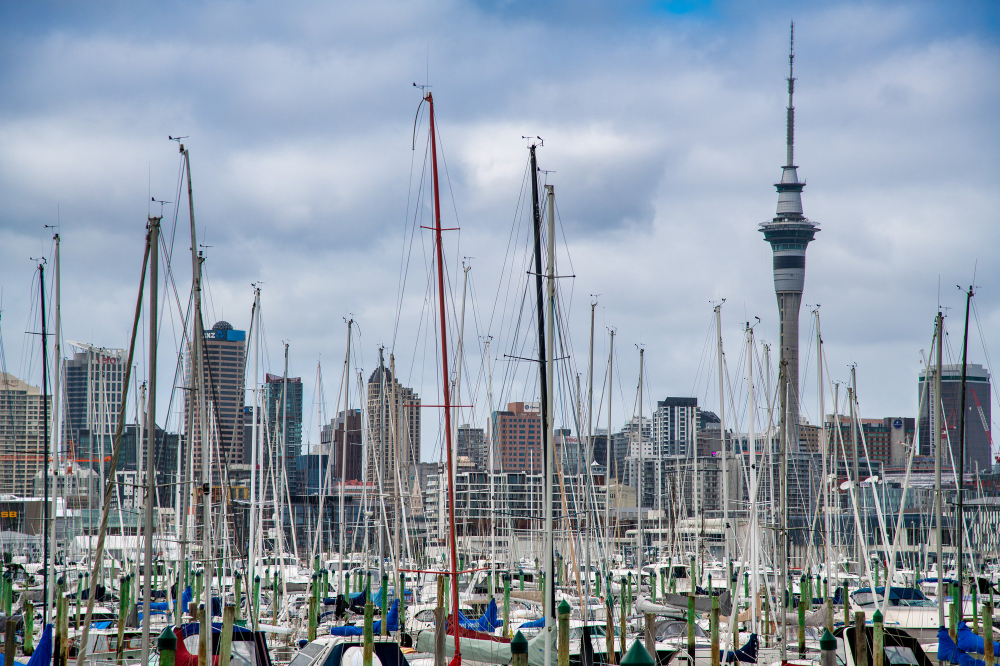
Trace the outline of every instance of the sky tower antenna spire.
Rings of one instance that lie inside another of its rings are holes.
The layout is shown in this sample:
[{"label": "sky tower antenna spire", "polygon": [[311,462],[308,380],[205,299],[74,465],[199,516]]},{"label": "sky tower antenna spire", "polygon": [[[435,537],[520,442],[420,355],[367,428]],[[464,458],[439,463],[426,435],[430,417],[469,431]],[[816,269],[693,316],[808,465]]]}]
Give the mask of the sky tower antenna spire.
[{"label": "sky tower antenna spire", "polygon": [[786,147],[787,153],[786,166],[794,166],[794,113],[795,111],[793,101],[795,76],[794,78],[794,20],[790,25],[789,69],[788,84],[788,103],[787,110]]}]

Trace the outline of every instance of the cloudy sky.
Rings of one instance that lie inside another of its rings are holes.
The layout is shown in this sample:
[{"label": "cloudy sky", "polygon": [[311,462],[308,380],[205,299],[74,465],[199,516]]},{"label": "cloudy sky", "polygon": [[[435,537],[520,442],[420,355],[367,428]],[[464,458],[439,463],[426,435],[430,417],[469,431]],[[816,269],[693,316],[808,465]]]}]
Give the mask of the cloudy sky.
[{"label": "cloudy sky", "polygon": [[[1000,230],[1000,9],[995,2],[915,2],[503,1],[300,2],[4,3],[0,9],[0,276],[4,361],[8,371],[40,382],[36,304],[32,257],[51,256],[53,223],[62,237],[64,338],[127,347],[148,214],[161,211],[149,198],[178,201],[180,156],[167,135],[189,136],[199,238],[206,254],[206,325],[222,318],[247,329],[254,281],[261,281],[268,370],[280,373],[282,340],[290,344],[290,373],[304,377],[307,411],[316,412],[316,368],[323,361],[325,411],[334,411],[349,315],[358,323],[354,361],[367,378],[383,345],[395,353],[400,378],[431,404],[440,401],[429,280],[428,190],[426,113],[413,82],[432,85],[440,134],[444,225],[458,228],[447,240],[451,306],[460,307],[462,257],[471,265],[463,401],[476,407],[462,419],[481,420],[488,407],[482,344],[490,336],[495,403],[536,396],[532,364],[503,359],[503,354],[533,356],[531,303],[522,304],[530,249],[525,195],[526,135],[543,137],[538,162],[557,191],[558,251],[559,280],[572,365],[586,377],[591,294],[597,296],[597,385],[604,380],[609,326],[617,329],[614,421],[621,422],[635,410],[639,344],[646,349],[645,413],[667,395],[694,395],[711,410],[717,407],[712,304],[722,298],[726,355],[737,405],[745,372],[744,324],[758,316],[757,341],[775,343],[777,314],[768,248],[756,226],[774,214],[776,181],[783,163],[789,21],[796,21],[797,151],[806,214],[823,229],[809,248],[804,303],[820,307],[832,379],[843,382],[855,362],[864,416],[911,415],[916,411],[916,379],[939,301],[947,309],[951,354],[959,354],[964,300],[955,285],[978,285],[969,361],[983,363],[1000,352]],[[174,227],[174,204],[162,208],[181,311],[191,282],[186,201]],[[165,290],[159,386],[169,387],[181,328],[172,286]],[[802,351],[803,414],[815,420],[815,353]],[[436,410],[425,410],[424,459],[437,458]],[[802,306],[802,345],[812,345],[812,307]],[[307,415],[307,440],[318,420]]]}]

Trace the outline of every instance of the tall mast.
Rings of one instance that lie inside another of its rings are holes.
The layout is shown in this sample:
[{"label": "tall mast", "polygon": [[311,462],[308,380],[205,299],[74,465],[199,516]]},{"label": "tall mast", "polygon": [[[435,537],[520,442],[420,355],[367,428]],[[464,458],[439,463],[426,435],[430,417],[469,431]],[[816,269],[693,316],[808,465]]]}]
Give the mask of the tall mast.
[{"label": "tall mast", "polygon": [[149,307],[148,317],[149,327],[149,351],[148,386],[146,411],[145,492],[143,533],[144,537],[143,581],[143,608],[141,652],[141,663],[147,664],[149,660],[151,604],[152,598],[152,561],[154,522],[153,508],[155,501],[156,484],[155,471],[155,449],[156,427],[155,417],[156,397],[157,343],[159,225],[161,218],[151,216],[148,223],[150,240]]},{"label": "tall mast", "polygon": [[[856,380],[855,365],[851,366],[851,385],[848,389],[848,396],[851,424],[852,464],[853,482],[852,491],[863,501],[864,494],[860,492],[860,477],[857,423],[855,408],[856,400]],[[864,544],[866,540],[864,532],[855,535],[855,552],[857,571],[859,578],[868,567],[862,567],[862,561],[865,556]],[[858,526],[863,530],[865,525],[863,523]]]},{"label": "tall mast", "polygon": [[721,303],[715,306],[717,336],[717,355],[719,386],[719,396],[720,402],[719,413],[721,437],[721,459],[723,502],[723,528],[724,564],[729,563],[731,558],[729,544],[729,496],[725,418],[724,364],[721,322]]},{"label": "tall mast", "polygon": [[[957,527],[956,531],[957,543],[957,552],[956,577],[958,589],[958,598],[963,600],[963,548],[965,535],[964,512],[964,487],[966,422],[966,393],[967,371],[968,336],[971,299],[974,294],[971,284],[966,294],[966,306],[963,341],[960,412],[959,423],[959,464],[957,490]],[[960,607],[957,612],[961,615],[962,611]]]},{"label": "tall mast", "polygon": [[548,327],[545,333],[545,352],[542,377],[545,382],[545,389],[543,393],[543,426],[545,434],[544,462],[545,484],[545,564],[546,568],[545,623],[546,627],[545,654],[545,666],[549,666],[552,660],[551,649],[552,641],[548,639],[554,628],[556,573],[554,558],[554,526],[553,522],[554,498],[553,478],[555,474],[553,401],[554,367],[555,277],[554,186],[546,185],[548,205],[547,254],[547,292],[546,296]]},{"label": "tall mast", "polygon": [[[55,300],[54,305],[55,314],[54,345],[54,369],[52,407],[51,417],[53,426],[51,430],[52,440],[51,455],[54,467],[54,473],[58,474],[60,455],[59,451],[62,432],[60,425],[61,373],[62,360],[61,349],[61,274],[60,251],[60,237],[57,232],[53,238],[55,244],[54,257],[55,266],[54,281]],[[45,537],[49,542],[50,553],[56,553],[55,519],[47,523]],[[54,566],[51,570],[51,576],[55,576]],[[55,589],[53,584],[50,589]]]},{"label": "tall mast", "polygon": [[[640,346],[639,351],[638,421],[637,437],[638,441],[638,471],[637,478],[638,482],[637,519],[636,569],[640,580],[643,563],[644,542],[642,524],[642,510],[644,490],[644,465],[645,459],[643,449],[642,426],[642,413],[644,362],[644,348]],[[696,572],[691,572],[692,581]]]},{"label": "tall mast", "polygon": [[[610,485],[610,478],[612,470],[612,418],[611,414],[612,406],[613,372],[613,357],[615,329],[610,329],[609,356],[607,377],[608,381],[608,425],[606,443],[605,499],[605,519],[604,523],[609,545],[606,552],[610,558],[610,544],[611,540],[610,521],[610,505],[608,489]],[[605,574],[610,568],[610,561],[605,563],[606,567]],[[610,601],[611,597],[610,590],[607,590],[606,595]],[[616,475],[616,487],[617,485],[617,473]]]},{"label": "tall mast", "polygon": [[[349,387],[351,378],[350,365],[351,338],[353,319],[348,320],[347,347],[345,355],[343,409],[343,432],[341,442],[340,480],[339,495],[339,534],[338,545],[340,556],[340,568],[339,593],[347,598],[346,581],[345,508],[345,491],[347,451],[347,444]],[[335,450],[331,447],[331,453]]]},{"label": "tall mast", "polygon": [[494,481],[496,470],[494,456],[494,440],[492,376],[492,368],[490,350],[491,337],[487,336],[485,343],[485,360],[487,372],[487,389],[489,433],[488,470],[490,505],[490,523],[491,551],[490,558],[491,566],[495,567],[497,562],[496,555],[496,543],[497,531],[495,497]]},{"label": "tall mast", "polygon": [[758,509],[757,505],[758,473],[755,425],[756,414],[755,393],[753,374],[753,330],[748,323],[746,327],[746,333],[748,368],[748,432],[750,481],[749,526],[751,581],[751,598],[750,602],[752,627],[755,633],[757,628],[757,621],[756,604],[758,584],[757,568],[758,548]]},{"label": "tall mast", "polygon": [[[584,458],[587,489],[587,500],[588,504],[593,500],[593,481],[591,464],[593,457],[593,396],[595,313],[597,303],[595,299],[591,304],[591,314],[589,348],[588,388],[587,439],[586,454]],[[586,551],[585,556],[585,575],[587,600],[591,598],[591,538],[593,534],[594,526],[591,519],[595,512],[592,510],[587,513],[586,525],[587,529],[585,536]],[[591,619],[589,616],[584,619]]]},{"label": "tall mast", "polygon": [[[193,409],[191,415],[197,410],[197,420],[201,451],[202,553],[204,569],[204,592],[203,601],[206,614],[210,618],[211,610],[213,571],[211,545],[211,489],[210,448],[207,426],[202,364],[204,332],[201,308],[201,282],[203,258],[198,248],[189,152],[181,143],[179,149],[184,160],[189,206],[193,279],[192,288],[194,299],[194,330],[192,334],[191,397]],[[210,632],[204,631],[199,633],[198,666],[208,666]],[[193,460],[193,452],[189,452],[188,459]],[[182,539],[182,554],[186,540]]]},{"label": "tall mast", "polygon": [[942,470],[941,439],[943,419],[943,408],[941,392],[941,384],[943,345],[943,314],[939,311],[936,318],[936,328],[935,333],[936,345],[936,361],[933,382],[933,441],[935,461],[935,522],[936,526],[937,594],[939,626],[945,626],[944,605],[943,529],[942,522],[943,517],[942,504],[942,483],[941,478]]},{"label": "tall mast", "polygon": [[[38,267],[39,273],[40,305],[42,345],[42,405],[44,466],[44,524],[47,532],[51,519],[49,489],[50,465],[48,451],[49,437],[48,371],[45,299],[44,270],[44,260],[41,260]],[[50,562],[51,551],[49,540],[45,538],[43,551],[44,565],[46,573],[43,579],[43,596],[45,600],[43,611],[43,624],[47,623],[47,614],[51,599],[50,595],[54,590],[54,586],[48,585],[53,569]]]},{"label": "tall mast", "polygon": [[[259,507],[260,501],[257,496],[258,486],[257,479],[259,475],[258,445],[259,355],[260,327],[260,286],[254,286],[254,314],[257,318],[257,324],[254,330],[254,361],[252,399],[251,454],[251,482],[249,511],[247,585],[248,590],[252,590],[254,581],[259,553],[257,549],[257,535],[259,527],[257,523],[257,517],[260,513]],[[251,626],[256,630],[258,620],[255,599],[251,599],[248,605],[252,622]],[[263,483],[260,490],[263,491]]]},{"label": "tall mast", "polygon": [[455,647],[452,665],[459,666],[461,662],[459,627],[458,567],[455,528],[455,493],[453,467],[453,454],[451,412],[450,377],[448,369],[447,326],[445,305],[442,236],[439,183],[437,160],[435,117],[432,93],[427,93],[425,98],[429,106],[429,114],[434,204],[434,227],[437,268],[439,318],[441,340],[442,384],[444,403],[444,425],[447,452],[449,507],[449,523],[451,560],[450,564],[452,582],[451,587],[453,616],[452,620]]},{"label": "tall mast", "polygon": [[830,493],[829,480],[828,457],[829,453],[825,425],[825,408],[823,350],[819,310],[818,305],[815,314],[816,321],[817,373],[819,409],[819,443],[822,459],[822,477],[824,524],[824,577],[832,583],[830,576],[830,564],[832,557],[830,539],[831,535],[829,497]]}]

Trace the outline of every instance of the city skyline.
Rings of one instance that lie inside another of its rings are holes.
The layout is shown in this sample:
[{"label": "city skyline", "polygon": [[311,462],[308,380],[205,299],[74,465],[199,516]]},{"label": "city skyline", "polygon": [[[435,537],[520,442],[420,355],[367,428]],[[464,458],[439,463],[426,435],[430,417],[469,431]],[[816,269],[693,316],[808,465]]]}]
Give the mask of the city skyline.
[{"label": "city skyline", "polygon": [[[599,294],[596,358],[607,357],[606,327],[619,331],[613,423],[630,419],[637,368],[633,342],[647,348],[645,415],[663,395],[693,395],[710,410],[718,399],[714,376],[698,366],[715,302],[725,297],[722,315],[729,370],[736,373],[744,323],[760,316],[757,338],[778,348],[770,252],[756,228],[773,210],[775,165],[782,164],[788,22],[796,20],[796,159],[809,186],[808,213],[823,224],[821,243],[811,247],[799,342],[803,416],[817,422],[811,307],[819,302],[832,379],[843,381],[856,361],[863,416],[917,415],[913,386],[939,303],[947,308],[952,362],[956,361],[962,297],[953,285],[976,283],[980,325],[973,325],[969,362],[984,364],[998,340],[1000,269],[988,260],[996,242],[997,179],[998,19],[995,5],[974,2],[946,10],[931,3],[822,3],[794,10],[774,2],[754,14],[734,3],[595,4],[533,8],[426,2],[393,17],[382,7],[324,9],[302,2],[279,16],[255,7],[222,32],[213,30],[223,5],[184,6],[191,28],[187,39],[161,34],[132,9],[68,9],[43,16],[28,8],[3,8],[10,64],[2,79],[18,103],[0,117],[9,148],[0,159],[0,274],[6,371],[39,385],[38,336],[22,343],[22,331],[38,330],[31,304],[32,257],[49,254],[50,224],[59,223],[63,242],[63,336],[111,348],[126,347],[146,213],[160,214],[150,198],[176,200],[176,147],[165,136],[188,134],[206,275],[205,325],[223,318],[248,331],[252,281],[262,281],[265,330],[271,335],[263,371],[281,374],[279,339],[290,339],[290,375],[304,377],[303,445],[318,441],[313,371],[318,357],[327,369],[324,394],[334,396],[343,350],[341,318],[353,314],[363,333],[355,360],[366,376],[374,369],[379,342],[395,351],[401,382],[435,404],[441,391],[417,354],[420,290],[397,301],[417,84],[431,77],[462,245],[449,247],[449,270],[468,255],[473,266],[466,353],[465,422],[482,427],[489,410],[480,375],[483,335],[498,336],[491,353],[498,382],[514,344],[487,316],[501,292],[504,247],[526,157],[522,134],[540,135],[539,163],[555,186],[562,228],[558,260],[576,275],[568,324],[577,370],[585,369],[589,293]],[[535,399],[530,372],[521,369],[492,404]],[[425,410],[424,459],[439,458],[437,410]],[[174,263],[181,300],[190,268]],[[163,362],[158,386],[170,386],[174,364]],[[165,335],[161,358],[173,354],[176,335]],[[508,62],[495,53],[520,52]],[[183,234],[169,242],[187,248]],[[409,283],[421,284],[419,265]]]}]

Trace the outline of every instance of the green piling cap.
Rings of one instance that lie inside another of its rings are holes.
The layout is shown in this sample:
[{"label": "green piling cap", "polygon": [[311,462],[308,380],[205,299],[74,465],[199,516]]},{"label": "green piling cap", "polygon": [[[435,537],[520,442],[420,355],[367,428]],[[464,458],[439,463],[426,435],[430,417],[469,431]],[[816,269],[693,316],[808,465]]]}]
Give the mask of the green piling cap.
[{"label": "green piling cap", "polygon": [[177,640],[172,627],[167,625],[157,639],[157,647],[159,651],[170,650],[176,650]]},{"label": "green piling cap", "polygon": [[255,575],[255,580],[256,582],[260,582],[261,578],[260,575]]},{"label": "green piling cap", "polygon": [[819,643],[821,651],[831,651],[837,649],[837,643],[835,638],[828,629],[825,629]]},{"label": "green piling cap", "polygon": [[883,617],[880,611],[877,608],[872,618],[873,623],[882,623],[883,621]]},{"label": "green piling cap", "polygon": [[517,631],[510,644],[512,654],[527,654],[528,647],[528,643],[521,631]]},{"label": "green piling cap", "polygon": [[636,640],[629,649],[621,662],[621,666],[654,666],[655,662],[640,640]]},{"label": "green piling cap", "polygon": [[564,598],[558,606],[558,615],[568,615],[570,611],[570,606]]}]

